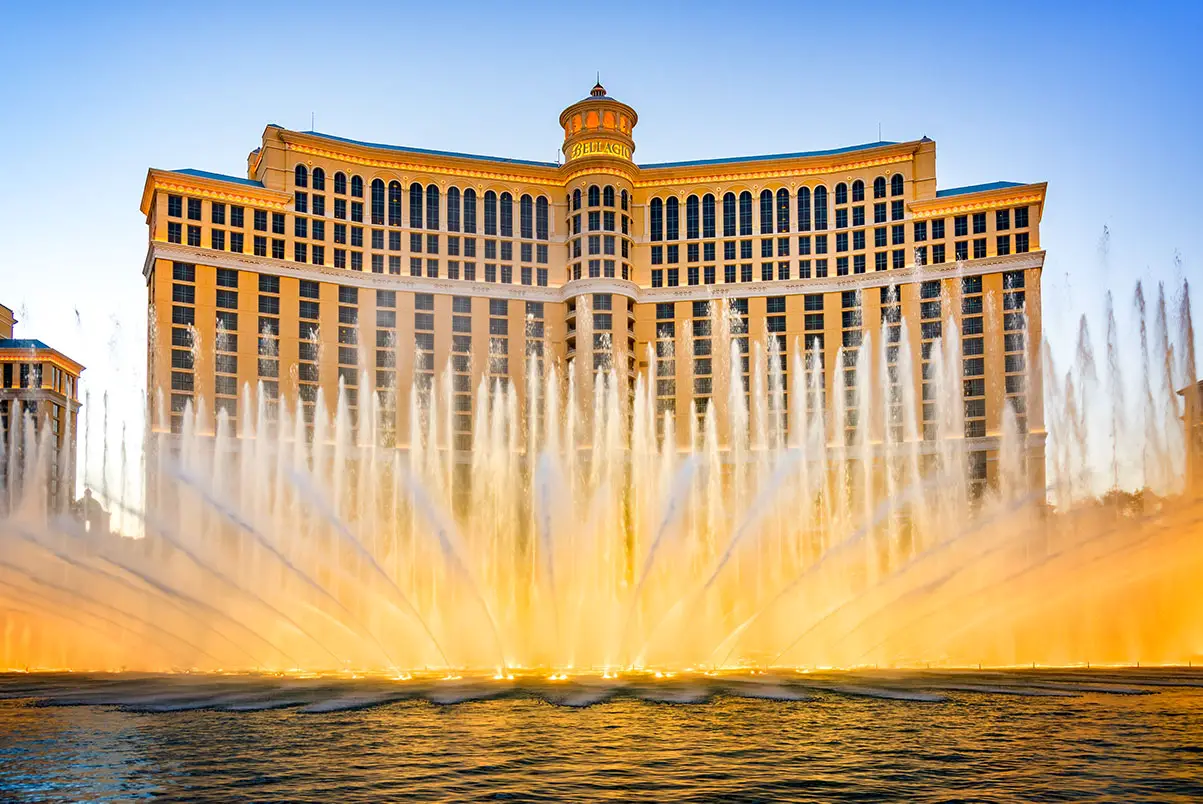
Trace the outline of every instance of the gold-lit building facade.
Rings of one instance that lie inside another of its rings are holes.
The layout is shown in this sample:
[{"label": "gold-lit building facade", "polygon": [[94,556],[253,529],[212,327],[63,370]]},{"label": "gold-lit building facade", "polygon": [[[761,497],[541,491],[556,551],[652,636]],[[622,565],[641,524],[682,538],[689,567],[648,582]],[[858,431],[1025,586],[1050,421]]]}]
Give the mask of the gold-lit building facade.
[{"label": "gold-lit building facade", "polygon": [[[46,504],[56,511],[74,502],[74,486],[78,414],[80,409],[79,382],[84,366],[38,339],[13,337],[16,320],[10,308],[0,305],[0,512],[16,504],[28,482],[27,471],[45,471]],[[37,466],[36,453],[29,449],[46,446],[41,466]]]},{"label": "gold-lit building facade", "polygon": [[[1039,230],[1046,185],[1006,182],[938,189],[935,141],[878,142],[831,150],[653,164],[634,162],[636,112],[598,87],[560,114],[563,160],[545,163],[377,144],[268,125],[241,178],[195,170],[149,170],[141,205],[150,233],[145,263],[150,329],[149,376],[155,431],[178,430],[190,401],[229,415],[234,432],[259,392],[312,421],[318,388],[332,401],[342,385],[353,408],[366,393],[395,394],[395,419],[384,430],[389,443],[406,448],[410,394],[430,386],[445,367],[453,374],[455,449],[471,450],[474,392],[486,376],[514,384],[522,403],[528,367],[575,361],[579,378],[613,368],[630,386],[646,366],[648,345],[660,356],[654,381],[658,409],[684,423],[711,404],[722,420],[729,396],[718,319],[724,316],[743,355],[769,350],[790,357],[798,348],[822,355],[827,399],[842,389],[836,356],[863,343],[910,344],[915,353],[909,378],[897,376],[896,349],[886,349],[889,383],[912,382],[917,399],[927,399],[929,347],[952,319],[962,342],[966,438],[975,481],[995,474],[1005,405],[1013,408],[1018,431],[1026,435],[1027,470],[1034,486],[1043,484],[1045,435],[1039,372],[1041,247]],[[870,436],[881,441],[902,422],[882,414]],[[925,405],[917,405],[913,433],[930,439]],[[831,418],[831,443],[841,443],[840,423]],[[690,428],[678,427],[681,448],[688,447]]]}]

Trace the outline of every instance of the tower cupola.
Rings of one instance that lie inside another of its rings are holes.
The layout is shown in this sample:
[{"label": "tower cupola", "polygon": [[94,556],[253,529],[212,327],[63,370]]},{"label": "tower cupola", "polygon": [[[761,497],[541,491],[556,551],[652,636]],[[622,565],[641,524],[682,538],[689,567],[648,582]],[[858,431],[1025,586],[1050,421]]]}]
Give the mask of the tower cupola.
[{"label": "tower cupola", "polygon": [[633,129],[637,122],[637,115],[631,107],[609,96],[599,80],[587,97],[571,105],[560,114],[560,123],[564,131],[563,154],[566,162],[573,165],[595,161],[623,163],[625,167],[631,167],[634,148]]}]

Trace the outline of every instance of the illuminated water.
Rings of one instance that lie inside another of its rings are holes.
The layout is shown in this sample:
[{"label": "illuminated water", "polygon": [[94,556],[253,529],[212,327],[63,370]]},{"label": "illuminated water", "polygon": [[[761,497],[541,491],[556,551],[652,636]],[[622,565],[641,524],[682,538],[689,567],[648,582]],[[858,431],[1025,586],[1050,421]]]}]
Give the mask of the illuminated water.
[{"label": "illuminated water", "polygon": [[1189,802],[1203,800],[1203,672],[1184,670],[820,674],[563,681],[319,680],[228,677],[0,676],[0,761],[0,799],[7,801],[125,801],[146,798],[198,801],[641,801],[1006,802],[1019,801]]},{"label": "illuminated water", "polygon": [[[612,370],[593,374],[549,363],[523,389],[483,380],[475,392],[473,452],[453,452],[454,395],[450,367],[435,376],[429,393],[368,394],[375,357],[362,354],[359,404],[317,397],[312,430],[283,403],[278,410],[244,387],[236,425],[223,414],[211,433],[204,398],[184,411],[182,434],[151,433],[143,456],[85,434],[84,447],[127,476],[148,472],[147,500],[126,499],[104,475],[96,490],[141,540],[93,532],[44,505],[50,455],[28,425],[15,428],[0,457],[23,482],[0,489],[0,669],[370,672],[384,674],[472,669],[503,676],[534,667],[572,672],[647,669],[947,667],[1198,662],[1203,656],[1203,506],[1182,493],[1184,447],[1177,388],[1194,383],[1195,371],[1188,288],[1175,311],[1163,291],[1149,305],[1137,287],[1134,332],[1121,332],[1108,308],[1104,359],[1097,360],[1085,318],[1073,366],[1043,365],[1048,443],[1047,487],[1024,457],[1034,439],[1019,424],[1040,405],[1006,406],[999,424],[997,482],[981,494],[967,479],[975,444],[964,438],[961,343],[951,299],[944,300],[944,339],[931,344],[926,400],[907,381],[891,387],[887,344],[867,341],[826,364],[791,344],[788,361],[753,337],[746,398],[737,380],[726,402],[683,424],[656,417],[657,355],[629,389]],[[740,316],[718,305],[711,311],[718,375],[741,376]],[[1146,490],[1140,497],[1098,503],[1099,477]],[[903,325],[896,368],[904,379],[919,372]],[[921,405],[930,406],[938,438],[926,440],[918,430]],[[194,341],[197,371],[208,371],[215,345]],[[388,431],[398,405],[410,410],[408,434]],[[1137,351],[1139,370],[1123,372],[1122,345]],[[161,398],[150,418],[168,422]],[[1108,412],[1101,429],[1086,408]],[[683,325],[680,348],[694,342]],[[892,409],[903,424],[887,427]]]}]

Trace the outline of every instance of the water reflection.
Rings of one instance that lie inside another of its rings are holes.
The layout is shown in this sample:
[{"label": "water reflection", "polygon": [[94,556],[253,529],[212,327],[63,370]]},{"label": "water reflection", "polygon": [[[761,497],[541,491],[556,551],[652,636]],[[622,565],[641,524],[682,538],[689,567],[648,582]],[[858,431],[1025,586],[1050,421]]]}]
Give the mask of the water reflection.
[{"label": "water reflection", "polygon": [[[740,674],[606,680],[594,677],[497,683],[490,679],[271,679],[242,677],[4,676],[0,688],[0,798],[33,801],[113,801],[146,798],[201,801],[377,801],[381,800],[648,801],[1011,801],[1021,799],[1148,801],[1196,801],[1203,797],[1203,673],[1185,670],[1009,671],[1005,672]],[[572,695],[595,695],[585,709]]]}]

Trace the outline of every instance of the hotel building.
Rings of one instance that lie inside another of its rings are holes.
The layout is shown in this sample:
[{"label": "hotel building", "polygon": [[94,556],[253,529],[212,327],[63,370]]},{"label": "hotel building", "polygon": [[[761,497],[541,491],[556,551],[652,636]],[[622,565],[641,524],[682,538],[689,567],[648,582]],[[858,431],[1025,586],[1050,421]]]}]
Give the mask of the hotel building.
[{"label": "hotel building", "polygon": [[[890,383],[912,382],[916,399],[928,399],[930,347],[952,315],[962,342],[965,424],[972,480],[981,484],[994,474],[1005,405],[1012,405],[1027,442],[1027,470],[1034,488],[1044,484],[1044,428],[1039,368],[1041,251],[1039,230],[1046,185],[1004,182],[938,189],[935,141],[879,142],[827,150],[649,164],[634,162],[637,113],[599,86],[560,113],[563,161],[537,162],[372,143],[269,125],[247,160],[246,178],[192,169],[148,171],[141,205],[150,233],[145,265],[150,325],[149,384],[165,403],[152,424],[159,433],[179,428],[186,405],[199,397],[237,422],[244,384],[312,420],[318,388],[332,401],[343,383],[352,407],[374,390],[397,394],[395,428],[385,438],[406,447],[410,389],[428,387],[446,365],[453,374],[456,450],[471,449],[474,392],[483,376],[511,382],[522,396],[529,355],[597,370],[613,367],[629,383],[645,367],[648,344],[660,354],[655,381],[658,408],[685,422],[712,401],[721,418],[728,398],[717,317],[736,322],[730,332],[745,355],[773,339],[781,352],[820,350],[828,400],[845,382],[835,368],[839,349],[856,350],[867,333],[875,344],[899,344],[902,325],[916,353],[910,378],[898,375],[897,349],[887,349]],[[903,430],[895,410],[873,424],[876,441]],[[917,405],[914,432],[930,441],[929,405]]]},{"label": "hotel building", "polygon": [[5,511],[17,501],[26,479],[22,471],[26,464],[26,434],[41,440],[49,427],[46,473],[47,505],[60,511],[73,502],[79,398],[79,378],[85,367],[39,340],[13,337],[16,320],[11,309],[0,304],[0,449],[0,511]]}]

